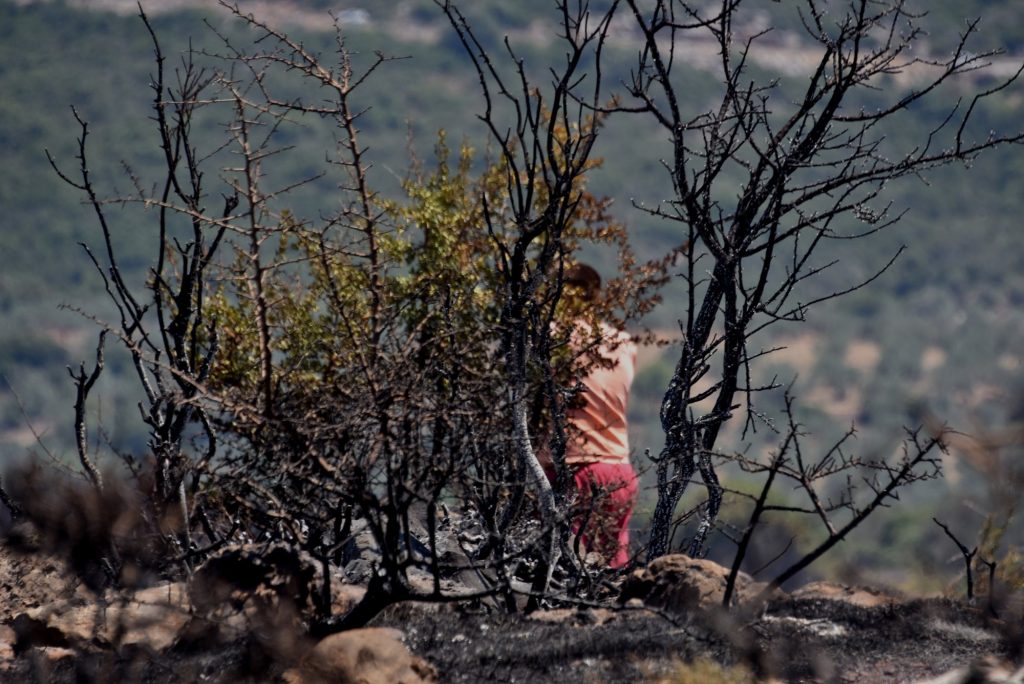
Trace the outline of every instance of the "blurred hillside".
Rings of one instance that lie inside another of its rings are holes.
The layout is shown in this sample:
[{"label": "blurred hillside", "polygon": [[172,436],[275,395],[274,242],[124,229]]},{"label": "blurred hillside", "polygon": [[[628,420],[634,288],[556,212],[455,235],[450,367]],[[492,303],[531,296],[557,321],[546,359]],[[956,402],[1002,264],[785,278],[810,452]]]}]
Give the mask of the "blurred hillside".
[{"label": "blurred hillside", "polygon": [[[913,424],[927,411],[965,431],[1021,418],[1024,393],[1024,242],[1018,224],[1024,201],[1015,181],[1024,170],[1022,149],[1005,149],[981,158],[972,168],[946,168],[887,190],[894,211],[909,210],[898,226],[870,239],[840,243],[821,260],[840,259],[804,296],[843,289],[878,270],[903,244],[909,248],[892,269],[868,288],[812,311],[808,323],[775,328],[764,336],[763,349],[785,346],[754,369],[763,378],[795,383],[802,420],[827,443],[855,420],[864,452],[891,452],[904,424]],[[100,238],[91,210],[49,168],[43,149],[73,169],[77,135],[71,104],[89,121],[96,180],[113,197],[132,190],[125,169],[145,180],[160,160],[150,120],[151,44],[131,1],[111,0],[0,2],[0,251],[0,462],[38,448],[37,437],[60,458],[71,454],[73,389],[64,367],[92,358],[97,328],[87,317],[57,307],[67,304],[101,320],[112,317],[100,280],[78,243],[97,244]],[[328,56],[335,47],[329,10],[343,25],[350,46],[368,61],[377,49],[406,59],[390,63],[365,85],[363,134],[375,163],[371,179],[392,194],[409,165],[410,148],[427,161],[438,128],[483,150],[485,138],[474,117],[481,106],[474,77],[455,38],[430,0],[310,0],[303,2],[245,2],[242,7],[302,37],[306,46]],[[655,258],[681,241],[672,229],[630,208],[631,201],[655,205],[668,195],[668,182],[659,160],[669,153],[647,120],[611,119],[596,150],[606,163],[592,178],[591,190],[612,196],[641,256]],[[1024,54],[1024,14],[1013,0],[920,0],[928,35],[921,48],[934,55],[948,54],[969,17],[982,16],[972,50],[1004,49],[1009,56],[993,59],[996,74],[1006,75]],[[465,4],[479,34],[496,52],[506,34],[535,72],[562,56],[551,35],[549,0]],[[752,35],[773,26],[753,64],[757,74],[783,76],[781,91],[798,87],[810,55],[791,3],[751,0],[742,31]],[[207,25],[244,41],[239,28],[209,0],[143,1],[172,62],[188,47],[216,52],[220,43]],[[124,450],[145,451],[126,361],[113,353],[93,410],[106,432],[92,437]],[[673,364],[672,348],[646,351],[633,402],[633,442],[638,452],[659,450],[658,406]],[[274,172],[281,180],[308,177],[328,152],[333,138],[321,122],[304,120],[281,135],[294,149],[276,161]],[[988,81],[952,83],[930,107],[918,107],[886,134],[896,145],[936,126],[968,88]],[[151,227],[126,214],[116,226],[123,266],[140,288],[151,260]],[[973,529],[969,501],[985,492],[964,463],[950,461],[950,480],[925,496],[933,507],[941,503],[965,515],[964,531]],[[685,44],[687,107],[704,107],[714,91],[713,48],[696,41]],[[978,131],[1020,128],[1024,83],[986,105]],[[327,179],[290,194],[287,206],[299,216],[314,216],[330,208],[335,186]],[[610,84],[626,78],[634,54],[625,28],[613,39],[606,69]],[[671,337],[682,308],[672,287],[647,324]],[[778,414],[779,398],[764,400],[761,409]],[[213,140],[223,132],[211,121],[205,133]],[[612,256],[596,253],[593,258],[608,269]],[[772,442],[771,433],[756,438],[755,449]],[[912,88],[913,77],[885,87]]]}]

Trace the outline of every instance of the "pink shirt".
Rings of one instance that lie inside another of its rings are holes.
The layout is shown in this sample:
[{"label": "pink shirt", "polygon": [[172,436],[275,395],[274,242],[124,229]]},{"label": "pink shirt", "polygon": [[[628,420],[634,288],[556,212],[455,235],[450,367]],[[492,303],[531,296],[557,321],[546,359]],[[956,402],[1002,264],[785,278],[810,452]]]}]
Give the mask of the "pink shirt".
[{"label": "pink shirt", "polygon": [[573,465],[596,463],[629,463],[629,449],[627,429],[627,414],[629,390],[635,374],[637,349],[627,333],[617,330],[606,324],[601,324],[602,340],[588,374],[580,379],[584,389],[575,401],[580,406],[567,410],[567,419],[569,424],[566,463]]}]

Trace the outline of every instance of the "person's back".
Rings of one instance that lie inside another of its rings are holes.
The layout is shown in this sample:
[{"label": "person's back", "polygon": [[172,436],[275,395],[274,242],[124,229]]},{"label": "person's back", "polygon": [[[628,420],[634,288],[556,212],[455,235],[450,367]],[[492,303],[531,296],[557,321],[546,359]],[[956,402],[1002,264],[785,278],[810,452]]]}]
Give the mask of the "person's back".
[{"label": "person's back", "polygon": [[[580,379],[582,390],[566,411],[567,427],[566,463],[572,473],[577,495],[575,505],[574,528],[587,550],[597,553],[612,568],[622,567],[628,563],[628,524],[638,491],[637,477],[631,465],[627,427],[627,415],[629,391],[635,372],[637,350],[629,335],[602,322],[597,331],[586,324],[580,324],[573,336],[572,346],[585,346],[586,337],[598,344],[595,354],[583,354],[585,373]],[[601,287],[600,275],[586,264],[577,264],[565,273],[565,283],[576,290],[575,296],[586,302],[594,302]],[[593,340],[594,332],[599,332],[599,339]]]},{"label": "person's back", "polygon": [[627,425],[628,396],[635,372],[637,348],[626,333],[601,324],[601,343],[587,373],[580,381],[584,388],[567,413],[567,419],[573,427],[566,450],[566,462],[572,465],[591,463],[628,463],[630,454]]}]

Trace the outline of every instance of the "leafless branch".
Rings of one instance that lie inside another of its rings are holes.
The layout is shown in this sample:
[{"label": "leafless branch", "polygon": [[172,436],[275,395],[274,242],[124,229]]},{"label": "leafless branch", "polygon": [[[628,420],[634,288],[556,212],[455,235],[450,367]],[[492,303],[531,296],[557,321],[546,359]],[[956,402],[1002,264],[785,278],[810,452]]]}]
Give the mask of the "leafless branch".
[{"label": "leafless branch", "polygon": [[[964,558],[966,579],[966,596],[968,601],[973,601],[974,596],[973,565],[973,560],[978,551],[977,547],[969,550],[952,532],[949,527],[937,519],[933,517],[933,521],[942,528],[946,535],[952,540],[959,550]],[[991,568],[994,572],[994,564]]]}]

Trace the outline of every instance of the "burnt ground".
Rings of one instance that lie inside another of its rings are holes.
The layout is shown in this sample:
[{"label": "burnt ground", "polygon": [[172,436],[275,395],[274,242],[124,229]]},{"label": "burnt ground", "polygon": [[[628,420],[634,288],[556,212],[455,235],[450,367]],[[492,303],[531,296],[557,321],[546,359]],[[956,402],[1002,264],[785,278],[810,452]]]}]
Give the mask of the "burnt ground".
[{"label": "burnt ground", "polygon": [[913,681],[938,675],[988,656],[1009,657],[1014,645],[1000,633],[1006,623],[989,619],[983,612],[947,599],[920,600],[875,607],[862,607],[825,599],[786,599],[770,604],[765,611],[742,622],[731,616],[699,611],[686,616],[659,616],[643,609],[609,613],[591,609],[568,611],[563,621],[553,624],[530,618],[472,614],[454,611],[430,613],[416,607],[402,607],[383,616],[380,622],[405,630],[411,649],[429,659],[452,682],[599,682],[658,681],[680,676],[686,662],[707,658],[727,666],[738,664],[763,676],[790,682],[870,682]]},{"label": "burnt ground", "polygon": [[826,599],[789,599],[774,603],[751,629],[759,634],[761,646],[774,663],[775,670],[785,681],[815,681],[866,682],[911,681],[931,677],[978,661],[988,655],[1016,661],[1019,648],[1019,620],[997,620],[987,610],[949,599],[920,599],[867,607]]},{"label": "burnt ground", "polygon": [[[398,604],[385,611],[373,624],[401,628],[412,651],[436,666],[440,682],[558,682],[711,681],[693,677],[687,662],[712,662],[721,676],[736,675],[728,681],[753,681],[749,674],[790,682],[901,682],[932,677],[992,655],[1014,661],[1019,653],[1020,616],[1006,610],[996,619],[986,609],[947,599],[919,599],[866,607],[839,600],[784,597],[753,615],[723,615],[714,611],[692,610],[682,615],[661,615],[641,607],[563,608],[533,616],[509,615],[471,605]],[[102,641],[72,642],[59,634],[40,631],[24,640],[14,630],[25,610],[61,599],[85,602],[96,599],[69,576],[59,560],[41,555],[15,555],[0,546],[0,637],[0,682],[252,682],[277,681],[288,664],[251,634],[223,641],[194,634],[161,651],[139,645],[115,649]]]}]

